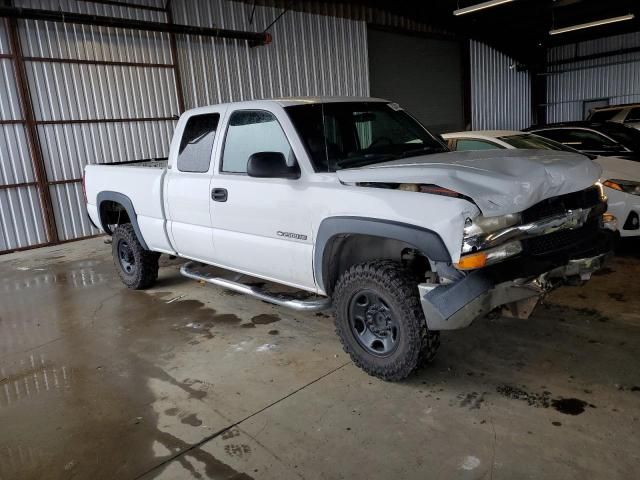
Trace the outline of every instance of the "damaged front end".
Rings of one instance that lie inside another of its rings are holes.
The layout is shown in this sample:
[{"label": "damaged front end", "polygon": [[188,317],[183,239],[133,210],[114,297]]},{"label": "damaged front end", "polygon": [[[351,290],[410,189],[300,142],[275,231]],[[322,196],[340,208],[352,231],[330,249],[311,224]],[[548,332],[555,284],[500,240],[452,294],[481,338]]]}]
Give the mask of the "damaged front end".
[{"label": "damaged front end", "polygon": [[526,319],[546,292],[564,284],[576,285],[588,280],[594,272],[601,268],[611,249],[613,235],[605,221],[606,201],[598,187],[594,186],[585,190],[544,200],[519,214],[483,222],[483,219],[467,222],[460,261],[453,265],[436,265],[441,283],[424,283],[419,285],[420,299],[430,330],[448,330],[462,328],[497,308],[502,307],[503,314]]},{"label": "damaged front end", "polygon": [[484,316],[498,307],[503,307],[503,315],[527,319],[539,301],[546,293],[563,284],[571,284],[588,280],[594,272],[602,268],[608,254],[603,253],[591,257],[570,260],[568,264],[543,273],[535,277],[519,278],[502,282],[492,277],[491,273],[480,270],[474,271],[456,282],[444,285],[423,283],[419,285],[420,298],[429,329],[436,331],[458,329],[468,326],[476,319]]}]

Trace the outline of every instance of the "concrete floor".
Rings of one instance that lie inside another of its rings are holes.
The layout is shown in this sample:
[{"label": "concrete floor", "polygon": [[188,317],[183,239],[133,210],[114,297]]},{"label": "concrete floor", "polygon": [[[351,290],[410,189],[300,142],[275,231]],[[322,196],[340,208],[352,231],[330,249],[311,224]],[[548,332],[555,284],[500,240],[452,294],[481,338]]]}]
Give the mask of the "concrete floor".
[{"label": "concrete floor", "polygon": [[177,262],[163,261],[158,286],[147,292],[127,291],[118,280],[110,256],[110,247],[100,238],[0,257],[0,478],[180,479],[184,478],[255,479],[401,479],[637,478],[640,456],[640,260],[631,256],[619,257],[586,287],[558,289],[529,321],[498,318],[480,320],[466,330],[443,334],[443,345],[435,362],[405,383],[388,384],[369,377],[351,364],[333,333],[332,320],[325,315],[299,314],[180,277]]}]

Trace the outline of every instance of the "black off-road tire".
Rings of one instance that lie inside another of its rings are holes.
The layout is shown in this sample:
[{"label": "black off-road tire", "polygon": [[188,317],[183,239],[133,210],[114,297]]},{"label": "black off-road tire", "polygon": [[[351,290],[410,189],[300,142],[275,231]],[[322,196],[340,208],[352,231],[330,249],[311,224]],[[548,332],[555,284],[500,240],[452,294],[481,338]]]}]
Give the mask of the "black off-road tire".
[{"label": "black off-road tire", "polygon": [[[406,378],[426,363],[433,359],[440,345],[439,333],[427,329],[426,321],[421,306],[415,277],[398,262],[381,260],[356,265],[347,270],[340,278],[335,288],[333,296],[336,332],[339,337],[345,351],[356,365],[369,374],[387,381],[398,381]],[[376,355],[367,350],[356,337],[358,333],[350,320],[353,302],[357,302],[362,292],[372,292],[382,300],[382,305],[393,318],[394,326],[398,332],[396,344],[393,351],[385,355]]]},{"label": "black off-road tire", "polygon": [[[159,263],[159,253],[150,251],[143,248],[139,241],[132,225],[129,223],[117,226],[114,231],[112,237],[112,253],[115,265],[119,275],[122,281],[128,288],[137,290],[149,288],[154,284],[158,277]],[[128,252],[128,261],[121,260],[120,255],[123,248],[126,248]]]}]

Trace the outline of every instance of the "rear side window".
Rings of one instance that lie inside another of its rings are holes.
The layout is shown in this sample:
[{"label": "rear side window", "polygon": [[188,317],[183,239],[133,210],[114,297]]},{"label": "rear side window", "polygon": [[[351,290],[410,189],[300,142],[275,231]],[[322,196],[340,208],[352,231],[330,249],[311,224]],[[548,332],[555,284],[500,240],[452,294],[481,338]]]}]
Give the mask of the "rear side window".
[{"label": "rear side window", "polygon": [[621,111],[620,109],[611,109],[609,110],[602,110],[593,112],[589,117],[589,121],[600,122],[609,121]]},{"label": "rear side window", "polygon": [[640,122],[640,107],[636,107],[632,109],[631,109],[626,118],[625,117],[625,122]]},{"label": "rear side window", "polygon": [[208,171],[210,163],[213,143],[220,116],[216,113],[214,114],[206,114],[193,116],[187,121],[181,141],[178,155],[177,166],[178,170],[182,172],[188,172],[203,173]]},{"label": "rear side window", "polygon": [[234,111],[230,118],[226,136],[221,171],[229,173],[246,173],[248,160],[252,154],[262,152],[278,152],[284,155],[290,165],[293,161],[293,153],[288,141],[280,125],[274,115],[268,111],[246,110]]},{"label": "rear side window", "polygon": [[482,140],[474,139],[458,139],[456,143],[456,151],[474,151],[483,150],[502,149],[503,147],[494,143]]}]

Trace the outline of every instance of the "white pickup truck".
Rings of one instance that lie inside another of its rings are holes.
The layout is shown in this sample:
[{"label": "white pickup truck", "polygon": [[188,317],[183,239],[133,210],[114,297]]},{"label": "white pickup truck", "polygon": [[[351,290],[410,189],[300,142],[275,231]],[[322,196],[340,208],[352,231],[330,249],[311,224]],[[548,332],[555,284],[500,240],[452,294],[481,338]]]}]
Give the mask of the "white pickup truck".
[{"label": "white pickup truck", "polygon": [[[308,311],[335,308],[336,331],[354,362],[368,373],[387,380],[401,380],[435,355],[441,330],[461,328],[498,307],[515,316],[528,316],[541,294],[562,283],[581,283],[599,268],[610,247],[603,220],[607,202],[597,181],[601,169],[582,155],[550,151],[452,152],[397,104],[374,98],[303,98],[233,103],[193,109],[180,116],[167,159],[85,167],[85,187],[88,213],[93,223],[113,237],[113,255],[119,274],[128,288],[149,288],[157,278],[159,254],[164,253],[194,260],[181,267],[182,274],[281,305]],[[242,275],[257,277],[311,293],[305,298],[274,293],[239,282]],[[236,273],[233,279],[200,273],[199,264],[215,265]]]}]

